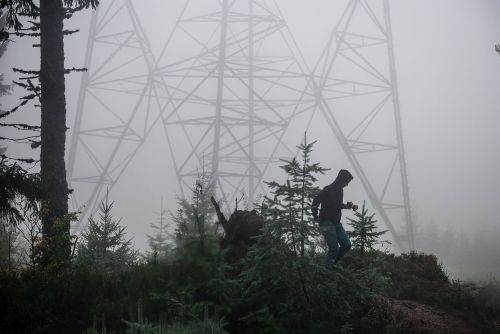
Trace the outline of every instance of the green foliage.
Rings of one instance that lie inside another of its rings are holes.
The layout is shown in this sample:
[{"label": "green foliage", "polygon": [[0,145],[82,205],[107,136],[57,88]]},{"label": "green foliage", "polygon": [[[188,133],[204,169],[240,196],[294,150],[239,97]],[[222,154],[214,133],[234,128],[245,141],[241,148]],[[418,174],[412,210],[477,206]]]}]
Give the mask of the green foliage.
[{"label": "green foliage", "polygon": [[193,319],[201,319],[206,317],[219,319],[228,307],[223,302],[227,297],[232,285],[225,277],[226,266],[219,248],[219,238],[215,221],[215,211],[209,198],[214,195],[212,179],[204,173],[198,177],[192,190],[191,199],[180,199],[177,215],[172,216],[176,229],[175,247],[170,255],[173,274],[171,284],[177,287],[170,290],[167,297],[168,301],[176,300],[176,313],[182,318]]},{"label": "green foliage", "polygon": [[34,211],[24,211],[24,220],[17,228],[21,240],[20,245],[20,260],[24,266],[33,270],[38,267],[41,256],[41,250],[39,246],[42,240],[42,229],[40,217],[38,210]]},{"label": "green foliage", "polygon": [[270,221],[266,228],[269,234],[282,240],[294,253],[299,254],[304,258],[306,248],[313,245],[314,239],[318,234],[317,229],[313,222],[312,217],[309,211],[314,197],[319,191],[318,187],[314,185],[317,180],[316,175],[323,174],[327,170],[319,165],[319,163],[311,163],[311,153],[315,142],[307,143],[307,138],[304,136],[304,142],[297,147],[300,153],[301,159],[300,161],[295,158],[291,160],[282,160],[285,164],[280,167],[287,174],[287,181],[282,184],[274,181],[270,182],[266,182],[273,197],[266,196],[264,202],[263,206],[266,210],[263,210],[264,217]]},{"label": "green foliage", "polygon": [[37,211],[37,206],[41,198],[40,179],[40,174],[31,174],[26,171],[16,163],[12,164],[7,164],[3,158],[0,162],[0,221],[7,225],[16,225],[23,221],[23,210]]},{"label": "green foliage", "polygon": [[126,227],[121,226],[121,219],[115,220],[111,212],[113,207],[114,202],[109,203],[107,193],[105,199],[102,200],[99,206],[99,220],[97,221],[92,217],[90,217],[86,230],[82,232],[82,240],[79,244],[76,260],[78,264],[87,266],[102,272],[115,272],[124,270],[134,264],[137,260],[137,253],[133,248],[132,243],[132,239],[126,239]]},{"label": "green foliage", "polygon": [[[4,1],[0,2],[1,5],[0,10],[0,15],[6,12],[6,23],[9,28],[14,28],[15,31],[21,30],[23,26],[19,16],[27,16],[33,18],[37,18],[39,15],[39,9],[37,1],[29,0],[12,0],[10,1]],[[94,10],[99,4],[99,0],[57,0],[62,1],[67,10],[68,14],[80,9],[92,7]],[[8,34],[2,35],[1,41],[7,40],[9,36]]]},{"label": "green foliage", "polygon": [[168,230],[168,225],[166,219],[166,215],[167,211],[163,209],[163,202],[162,200],[160,211],[155,213],[157,217],[156,223],[151,223],[150,225],[153,231],[153,235],[146,234],[148,241],[153,257],[153,262],[155,262],[159,259],[165,259],[168,253],[170,246],[168,242],[170,238],[170,234]]},{"label": "green foliage", "polygon": [[220,334],[226,333],[224,330],[224,323],[220,320],[209,319],[205,317],[205,319],[198,319],[194,317],[186,321],[179,319],[169,323],[167,318],[164,312],[160,317],[158,324],[148,322],[143,313],[142,300],[139,300],[137,310],[137,321],[132,321],[122,320],[127,326],[126,333],[133,334],[170,334],[174,333],[185,334],[195,333]]},{"label": "green foliage", "polygon": [[147,323],[141,323],[124,321],[128,327],[126,333],[133,334],[222,334],[227,333],[224,329],[223,322],[211,320],[204,321],[196,320],[188,322],[178,322],[168,325],[158,325]]},{"label": "green foliage", "polygon": [[195,182],[190,199],[179,199],[179,208],[176,216],[172,215],[173,220],[176,225],[176,247],[174,250],[174,258],[179,270],[184,273],[188,280],[205,281],[205,279],[211,276],[216,267],[219,260],[219,254],[215,221],[214,219],[215,213],[210,201],[210,197],[214,194],[213,187],[210,177],[203,174]]},{"label": "green foliage", "polygon": [[281,167],[287,174],[288,180],[283,184],[268,182],[273,197],[266,197],[263,206],[267,221],[262,235],[247,257],[240,265],[242,272],[239,281],[243,294],[238,296],[228,318],[232,319],[230,327],[231,332],[264,333],[376,333],[383,332],[387,325],[387,319],[380,308],[376,295],[387,287],[389,278],[372,266],[350,269],[337,266],[331,271],[316,263],[323,261],[310,256],[306,250],[314,245],[314,238],[317,232],[311,221],[311,217],[307,209],[311,206],[313,198],[319,190],[314,184],[317,174],[326,171],[317,164],[311,164],[310,159],[313,143],[309,144],[305,141],[299,147],[303,161],[293,159]]},{"label": "green foliage", "polygon": [[362,257],[367,250],[373,250],[374,246],[380,243],[379,238],[388,231],[377,231],[376,220],[372,219],[376,214],[368,215],[368,209],[365,208],[365,200],[361,209],[361,212],[357,211],[355,212],[356,220],[348,217],[347,218],[349,221],[348,225],[352,226],[352,231],[348,232],[353,244],[354,248],[359,250]]},{"label": "green foliage", "polygon": [[82,271],[75,273],[66,272],[57,274],[46,271],[24,271],[19,273],[13,272],[0,274],[0,303],[2,328],[13,330],[17,333],[81,333],[91,322],[89,311],[95,299],[96,282],[89,273]]},{"label": "green foliage", "polygon": [[214,195],[214,185],[209,175],[202,173],[196,180],[194,185],[191,190],[191,196],[189,199],[185,198],[179,198],[178,203],[179,207],[175,215],[171,215],[173,221],[176,226],[175,232],[177,245],[180,247],[187,243],[192,243],[194,239],[201,243],[207,234],[215,234],[216,230],[215,221],[215,211],[211,204],[210,197]]},{"label": "green foliage", "polygon": [[[269,182],[274,198],[266,198],[264,205],[267,222],[262,235],[242,261],[228,265],[219,247],[215,214],[210,202],[213,192],[211,179],[203,176],[196,181],[190,198],[179,200],[179,209],[173,219],[176,224],[175,250],[165,254],[164,260],[134,265],[135,253],[125,236],[125,229],[111,214],[113,204],[106,198],[100,205],[99,220],[90,219],[88,228],[83,234],[76,262],[80,264],[64,271],[39,269],[0,273],[0,314],[0,322],[4,328],[14,328],[21,333],[129,333],[133,334],[190,333],[382,333],[390,334],[418,332],[419,328],[412,328],[391,308],[390,298],[411,299],[467,315],[469,322],[481,332],[491,333],[492,320],[499,317],[493,306],[482,307],[478,299],[473,298],[473,287],[449,280],[435,256],[413,253],[398,255],[388,254],[372,249],[381,233],[375,230],[373,216],[368,215],[364,205],[354,224],[354,244],[362,251],[349,253],[341,265],[326,270],[320,258],[306,251],[313,245],[316,234],[307,209],[318,190],[314,185],[316,175],[326,170],[309,161],[313,144],[305,142],[299,146],[303,160],[292,159],[282,166],[288,177],[286,183]],[[46,238],[36,243],[42,254],[46,243],[67,243],[71,240],[66,228],[74,215],[56,221],[54,239]],[[163,213],[162,208],[158,233],[162,231]],[[160,247],[162,243],[151,244]],[[163,242],[167,240],[151,238]]]},{"label": "green foliage", "polygon": [[[65,85],[64,48],[64,35],[72,33],[63,29],[63,20],[70,17],[74,12],[91,6],[95,8],[98,4],[98,0],[56,0],[52,1],[13,0],[1,2],[0,14],[6,14],[6,27],[15,31],[17,35],[40,37],[40,44],[35,45],[41,49],[40,70],[25,70],[15,69],[24,76],[16,84],[26,89],[29,93],[21,98],[18,105],[6,112],[0,113],[0,118],[7,117],[18,110],[29,102],[39,100],[40,104],[34,103],[41,108],[40,126],[27,124],[1,123],[6,126],[22,131],[34,131],[39,132],[22,138],[1,138],[20,143],[30,143],[32,148],[41,146],[40,155],[40,164],[41,186],[43,197],[41,215],[43,225],[44,249],[41,265],[61,269],[63,264],[67,268],[70,264],[69,220],[65,217],[68,213],[67,199],[68,195],[64,157],[65,137],[66,127],[65,123],[66,107],[64,89]],[[4,43],[9,37],[8,31],[2,27],[0,34],[0,42]],[[29,17],[25,21],[32,25],[27,28],[23,27],[20,17]],[[35,163],[34,159],[24,159],[12,158],[29,163]]]},{"label": "green foliage", "polygon": [[448,277],[434,255],[429,255],[421,253],[411,252],[397,256],[393,254],[380,255],[385,257],[381,264],[381,271],[390,275],[394,287],[389,292],[391,297],[402,299],[407,299],[425,302],[435,306],[441,301],[443,296],[435,292],[444,292],[449,285]]},{"label": "green foliage", "polygon": [[252,329],[247,332],[272,333],[314,333],[341,332],[356,323],[356,319],[371,308],[374,300],[371,292],[364,286],[360,282],[353,273],[340,267],[330,270],[321,265],[317,265],[311,257],[300,257],[290,251],[288,245],[278,239],[271,239],[263,237],[257,246],[253,248],[243,266],[244,270],[241,277],[241,288],[243,293],[235,309],[239,310],[240,328]]},{"label": "green foliage", "polygon": [[19,244],[19,233],[15,229],[11,228],[6,228],[0,225],[0,270],[10,270],[18,266],[19,258],[19,247],[16,246]]},{"label": "green foliage", "polygon": [[[465,321],[471,328],[475,328],[479,333],[495,333],[494,321],[500,319],[500,312],[491,309],[480,300],[476,299],[478,289],[473,284],[450,280],[435,255],[412,252],[398,255],[377,252],[373,254],[381,258],[377,265],[377,269],[390,277],[390,287],[384,292],[391,298],[416,301],[442,310],[446,310]],[[418,332],[418,329],[413,328],[410,332]]]},{"label": "green foliage", "polygon": [[[70,250],[75,241],[76,237],[69,234],[69,229],[71,222],[77,221],[77,217],[76,213],[69,213],[60,218],[56,218],[52,221],[51,228],[51,233],[39,238],[35,237],[34,248],[32,252],[33,258],[32,260],[34,264],[49,272],[57,272],[69,268],[70,260]],[[48,209],[42,206],[41,212]]]},{"label": "green foliage", "polygon": [[[0,273],[0,309],[5,310],[0,316],[0,322],[4,328],[15,328],[21,333],[52,333],[59,332],[82,333],[86,328],[88,333],[224,333],[224,330],[233,333],[405,333],[418,332],[418,328],[407,329],[405,322],[388,306],[384,293],[403,300],[410,295],[400,287],[411,287],[421,293],[427,288],[426,296],[437,295],[450,310],[463,310],[471,322],[485,333],[492,333],[489,322],[497,313],[483,309],[471,296],[471,288],[463,284],[444,281],[445,275],[430,255],[406,254],[399,256],[373,251],[360,258],[349,254],[344,266],[329,270],[318,264],[322,262],[320,258],[302,257],[293,254],[283,242],[264,236],[240,265],[241,275],[234,276],[234,268],[229,268],[221,262],[205,267],[206,273],[197,278],[198,272],[188,273],[181,260],[170,254],[170,261],[140,265],[112,275],[92,271],[81,267],[59,274],[42,271],[28,271],[16,273]],[[425,281],[442,281],[434,286]]]}]

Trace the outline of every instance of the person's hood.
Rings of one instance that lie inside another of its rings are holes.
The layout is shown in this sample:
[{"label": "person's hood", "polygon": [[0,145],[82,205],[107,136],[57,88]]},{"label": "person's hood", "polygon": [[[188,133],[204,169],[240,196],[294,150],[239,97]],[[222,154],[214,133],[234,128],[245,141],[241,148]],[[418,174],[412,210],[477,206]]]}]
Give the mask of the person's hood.
[{"label": "person's hood", "polygon": [[348,171],[344,169],[341,169],[338,174],[336,178],[333,183],[338,183],[343,184],[348,181],[351,181],[353,178],[352,174]]}]

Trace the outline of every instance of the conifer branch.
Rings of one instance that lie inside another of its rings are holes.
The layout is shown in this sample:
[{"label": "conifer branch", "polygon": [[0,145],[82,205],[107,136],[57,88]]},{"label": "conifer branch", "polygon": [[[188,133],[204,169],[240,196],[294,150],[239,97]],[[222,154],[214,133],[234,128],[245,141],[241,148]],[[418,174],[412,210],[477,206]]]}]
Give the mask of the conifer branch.
[{"label": "conifer branch", "polygon": [[81,29],[76,29],[74,30],[63,30],[63,35],[68,36],[66,35],[71,35],[79,32],[80,30]]},{"label": "conifer branch", "polygon": [[0,126],[8,127],[12,127],[19,130],[23,130],[36,131],[40,130],[40,126],[35,125],[31,125],[22,123],[0,123]]},{"label": "conifer branch", "polygon": [[40,37],[40,33],[28,33],[16,32],[12,34],[16,35],[14,36],[23,37]]},{"label": "conifer branch", "polygon": [[16,68],[12,68],[13,71],[18,73],[25,74],[39,75],[40,73],[40,71],[38,70],[25,70]]},{"label": "conifer branch", "polygon": [[73,68],[65,69],[65,74],[68,74],[72,72],[84,72],[88,70],[87,68],[79,68],[71,67]]},{"label": "conifer branch", "polygon": [[0,155],[2,163],[5,160],[10,160],[17,161],[30,164],[36,164],[40,161],[39,160],[31,158],[18,158],[10,157],[4,154]]}]

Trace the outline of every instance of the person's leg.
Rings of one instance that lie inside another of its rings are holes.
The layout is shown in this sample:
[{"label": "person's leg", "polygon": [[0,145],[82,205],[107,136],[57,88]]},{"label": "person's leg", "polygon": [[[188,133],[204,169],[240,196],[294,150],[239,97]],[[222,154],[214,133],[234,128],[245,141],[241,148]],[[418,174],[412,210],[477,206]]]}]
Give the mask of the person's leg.
[{"label": "person's leg", "polygon": [[338,255],[339,248],[337,240],[337,232],[335,226],[328,224],[330,225],[325,225],[321,227],[321,231],[325,239],[327,246],[328,250],[326,256],[326,262],[325,264],[327,268],[332,267],[335,259]]},{"label": "person's leg", "polygon": [[336,235],[338,242],[340,245],[340,247],[336,256],[334,263],[337,263],[351,248],[351,242],[341,224],[337,224],[335,230],[336,228]]}]

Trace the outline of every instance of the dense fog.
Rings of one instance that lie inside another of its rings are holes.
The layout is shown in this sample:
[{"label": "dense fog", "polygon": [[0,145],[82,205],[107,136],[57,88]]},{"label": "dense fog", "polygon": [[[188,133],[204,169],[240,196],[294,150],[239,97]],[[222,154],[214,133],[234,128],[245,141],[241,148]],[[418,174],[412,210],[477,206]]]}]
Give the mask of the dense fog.
[{"label": "dense fog", "polygon": [[[420,251],[437,254],[452,277],[463,279],[490,280],[500,277],[500,205],[500,155],[497,147],[500,140],[500,55],[495,52],[495,44],[500,43],[499,2],[494,0],[456,0],[434,1],[413,0],[409,1],[390,1],[393,46],[411,210],[415,231],[415,248]],[[147,248],[146,235],[161,208],[175,212],[181,191],[161,121],[151,127],[147,137],[110,192],[110,197],[115,203],[114,215],[122,218],[137,248]],[[277,4],[300,53],[305,72],[314,70],[336,24],[347,6],[348,1],[309,0],[277,0]],[[291,159],[306,130],[308,141],[317,140],[312,159],[330,170],[317,183],[322,187],[332,182],[340,168],[353,169],[333,133],[319,116],[310,120],[305,115],[287,129],[282,138],[289,150],[283,149],[277,157]],[[183,8],[184,0],[133,1],[138,18],[150,43],[154,58],[170,63],[189,52],[189,46],[180,41],[162,54],[162,50]],[[14,37],[0,61],[0,68],[7,82],[16,78],[11,68],[37,68],[38,50],[30,48],[33,40]],[[67,22],[68,28],[81,30],[77,34],[66,37],[66,67],[83,67],[91,13],[87,11],[79,14]],[[67,76],[68,141],[65,148],[69,154],[82,74],[78,72]],[[360,204],[366,199],[369,209],[373,210],[359,177],[354,174],[354,181],[345,189],[344,198]],[[285,176],[275,162],[266,173],[263,181],[282,180]],[[13,145],[8,147],[9,154],[23,156],[36,155],[39,151]],[[15,88],[9,96],[2,96],[2,108],[14,105],[23,92]],[[185,153],[191,149],[179,134],[175,149]],[[393,123],[379,125],[380,135],[395,132]],[[207,3],[207,8],[196,8],[200,14],[219,11]],[[21,113],[20,119],[32,119],[34,112]],[[256,191],[255,197],[265,194],[265,186]],[[152,113],[148,127],[159,114]],[[230,211],[235,207],[232,200],[226,209]],[[370,178],[384,177],[374,172]],[[192,34],[202,33],[193,26]],[[103,146],[101,155],[109,154]],[[256,151],[269,148],[256,146]],[[111,101],[118,105],[127,101]],[[132,74],[135,68],[125,68]],[[387,227],[379,220],[382,230]],[[170,134],[177,136],[175,128]]]}]

